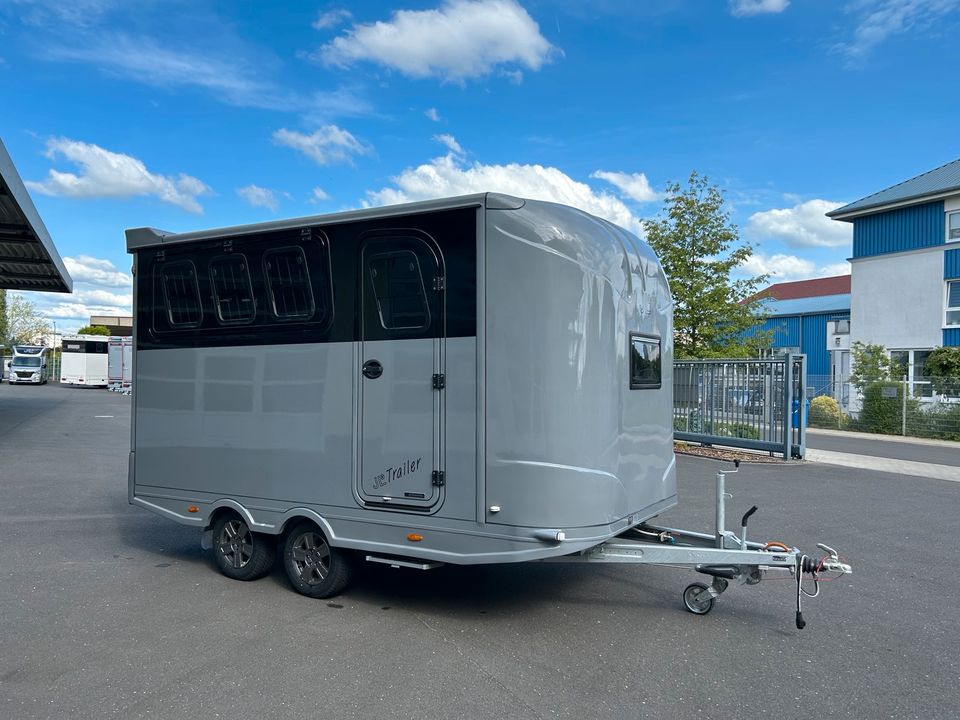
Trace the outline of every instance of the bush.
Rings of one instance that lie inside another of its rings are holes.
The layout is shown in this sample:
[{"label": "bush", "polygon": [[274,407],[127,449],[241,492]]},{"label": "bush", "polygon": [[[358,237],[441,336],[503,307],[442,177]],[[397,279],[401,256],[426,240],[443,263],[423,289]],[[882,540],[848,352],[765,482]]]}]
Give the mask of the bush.
[{"label": "bush", "polygon": [[759,440],[761,435],[758,430],[753,426],[741,423],[735,423],[731,424],[723,424],[718,427],[719,434],[737,438]]},{"label": "bush", "polygon": [[810,402],[808,412],[808,421],[811,426],[820,427],[838,428],[841,425],[842,413],[839,405],[835,399],[826,395],[813,398]]}]

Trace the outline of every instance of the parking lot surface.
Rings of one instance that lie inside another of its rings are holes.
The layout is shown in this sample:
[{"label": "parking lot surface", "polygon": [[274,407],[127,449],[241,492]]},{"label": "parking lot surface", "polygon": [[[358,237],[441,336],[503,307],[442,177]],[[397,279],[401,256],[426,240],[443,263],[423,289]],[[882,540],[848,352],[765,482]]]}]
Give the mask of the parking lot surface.
[{"label": "parking lot surface", "polygon": [[[955,556],[960,484],[814,464],[746,465],[728,479],[730,524],[754,502],[761,507],[751,523],[751,539],[780,539],[814,553],[818,540],[833,545],[854,565],[855,574],[823,586],[820,598],[805,602],[806,630],[793,626],[794,584],[785,580],[729,589],[707,617],[685,612],[679,595],[696,573],[657,567],[529,564],[414,571],[370,566],[344,595],[324,602],[292,592],[278,564],[271,576],[251,584],[232,581],[216,573],[210,553],[200,550],[200,533],[127,505],[126,476],[130,399],[110,392],[51,386],[0,389],[0,718],[457,718],[718,718],[771,716],[781,718],[952,718],[960,705],[960,660],[957,652],[960,591]],[[665,525],[710,530],[715,461],[679,457],[681,504],[660,519]]]}]

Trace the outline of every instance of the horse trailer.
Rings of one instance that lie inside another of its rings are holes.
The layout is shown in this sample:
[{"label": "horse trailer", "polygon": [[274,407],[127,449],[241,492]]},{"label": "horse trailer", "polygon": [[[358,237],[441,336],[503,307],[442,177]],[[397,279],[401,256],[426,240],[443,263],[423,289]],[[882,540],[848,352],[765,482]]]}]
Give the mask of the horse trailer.
[{"label": "horse trailer", "polygon": [[108,383],[108,337],[94,335],[70,335],[62,338],[60,380],[61,384],[100,387],[106,387]]},{"label": "horse trailer", "polygon": [[[622,228],[571,207],[493,193],[176,235],[144,227],[126,231],[127,249],[134,257],[134,388],[128,490],[131,503],[204,531],[203,539],[224,575],[253,580],[270,570],[277,540],[293,588],[309,596],[328,597],[343,589],[356,558],[425,570],[441,565],[551,560],[612,560],[625,541],[643,547],[648,520],[677,503],[672,423],[672,301],[666,276],[650,246]],[[804,564],[798,550],[772,555],[744,542],[734,564],[751,571],[774,564],[792,572]],[[692,611],[712,603],[729,571],[709,588],[694,591]],[[700,544],[696,537],[675,535],[685,547]]]}]

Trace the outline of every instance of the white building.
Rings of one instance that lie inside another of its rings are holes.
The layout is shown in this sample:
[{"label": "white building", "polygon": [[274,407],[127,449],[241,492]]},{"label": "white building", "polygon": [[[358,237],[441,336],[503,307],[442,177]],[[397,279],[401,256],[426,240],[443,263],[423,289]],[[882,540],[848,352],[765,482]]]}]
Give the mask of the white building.
[{"label": "white building", "polygon": [[960,346],[960,163],[960,159],[856,201],[829,213],[829,218],[853,223],[853,255],[851,265],[850,341],[883,345],[903,368],[915,395],[930,397],[933,391],[924,376],[924,363],[931,350],[940,346]]}]

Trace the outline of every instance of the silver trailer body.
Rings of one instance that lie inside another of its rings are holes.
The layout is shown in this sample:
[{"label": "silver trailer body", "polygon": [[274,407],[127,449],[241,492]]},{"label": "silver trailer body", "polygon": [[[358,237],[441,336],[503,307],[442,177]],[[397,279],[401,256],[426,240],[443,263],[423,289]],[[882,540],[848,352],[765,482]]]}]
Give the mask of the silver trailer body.
[{"label": "silver trailer body", "polygon": [[127,248],[135,256],[134,401],[129,470],[129,501],[182,523],[207,529],[224,509],[238,512],[254,532],[279,534],[301,517],[315,521],[333,546],[395,557],[468,564],[540,559],[590,549],[676,504],[675,462],[672,441],[672,305],[667,279],[647,244],[618,226],[569,207],[493,194],[481,195],[177,235],[148,229],[127,230]]}]

